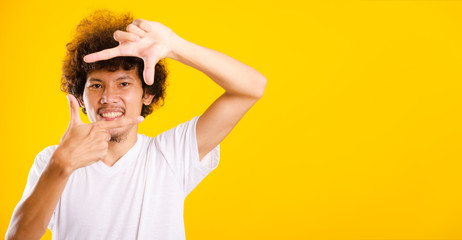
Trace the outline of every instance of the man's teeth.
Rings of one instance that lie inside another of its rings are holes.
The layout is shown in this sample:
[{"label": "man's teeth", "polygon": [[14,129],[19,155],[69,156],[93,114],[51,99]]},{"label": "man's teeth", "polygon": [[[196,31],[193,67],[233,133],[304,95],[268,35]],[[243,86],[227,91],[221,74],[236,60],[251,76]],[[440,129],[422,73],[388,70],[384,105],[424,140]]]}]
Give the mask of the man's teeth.
[{"label": "man's teeth", "polygon": [[120,112],[110,112],[106,113],[102,113],[101,115],[106,118],[113,118],[121,116],[123,114]]}]

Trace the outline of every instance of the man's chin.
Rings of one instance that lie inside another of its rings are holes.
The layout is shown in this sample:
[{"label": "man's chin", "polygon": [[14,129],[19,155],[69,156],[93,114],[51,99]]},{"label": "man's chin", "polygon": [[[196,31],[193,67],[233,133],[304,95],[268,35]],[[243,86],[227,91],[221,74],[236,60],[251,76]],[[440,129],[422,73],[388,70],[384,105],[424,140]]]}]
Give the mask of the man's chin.
[{"label": "man's chin", "polygon": [[122,142],[122,141],[126,140],[126,137],[118,136],[111,136],[111,140],[110,138],[109,142],[118,143]]},{"label": "man's chin", "polygon": [[112,142],[119,143],[125,140],[126,140],[127,136],[126,132],[125,134],[121,132],[120,131],[115,129],[110,129],[109,132],[111,136],[109,142]]}]

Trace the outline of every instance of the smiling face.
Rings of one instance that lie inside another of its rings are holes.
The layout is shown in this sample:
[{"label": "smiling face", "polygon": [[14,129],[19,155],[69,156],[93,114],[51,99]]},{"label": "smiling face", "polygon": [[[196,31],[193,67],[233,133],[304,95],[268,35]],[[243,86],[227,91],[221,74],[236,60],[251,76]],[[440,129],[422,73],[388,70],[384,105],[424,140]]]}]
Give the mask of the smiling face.
[{"label": "smiling face", "polygon": [[[90,122],[103,121],[111,121],[122,118],[127,117],[133,118],[141,115],[142,105],[149,105],[153,99],[153,95],[143,94],[143,90],[141,81],[137,74],[137,68],[129,70],[118,69],[117,71],[97,70],[88,73],[83,94],[83,103],[81,103],[86,109]],[[110,129],[111,141],[119,142],[127,137],[128,133],[136,134],[137,129],[137,125],[120,128]]]}]

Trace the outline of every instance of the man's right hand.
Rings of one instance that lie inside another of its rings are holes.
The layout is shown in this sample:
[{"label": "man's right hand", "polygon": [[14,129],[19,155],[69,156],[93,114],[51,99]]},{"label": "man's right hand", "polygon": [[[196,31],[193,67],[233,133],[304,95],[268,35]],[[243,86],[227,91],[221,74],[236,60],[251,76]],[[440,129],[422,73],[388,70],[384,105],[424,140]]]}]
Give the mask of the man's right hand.
[{"label": "man's right hand", "polygon": [[37,181],[28,194],[16,207],[6,235],[6,239],[40,239],[45,233],[50,220],[70,176],[73,171],[81,167],[87,166],[105,158],[108,150],[108,142],[110,138],[109,130],[115,128],[136,124],[142,121],[141,115],[133,119],[123,118],[112,121],[98,121],[90,124],[86,124],[81,121],[79,114],[79,105],[75,97],[69,94],[68,97],[70,108],[70,120],[69,125],[51,159],[48,165],[43,171]]},{"label": "man's right hand", "polygon": [[141,123],[144,118],[140,116],[132,119],[124,118],[112,121],[99,121],[88,124],[83,123],[80,118],[79,111],[79,105],[77,100],[73,95],[69,94],[67,96],[69,101],[70,111],[70,121],[67,129],[63,136],[59,145],[52,157],[52,160],[65,172],[69,174],[79,168],[87,166],[104,159],[108,150],[108,143],[111,138],[109,131],[111,129]]}]

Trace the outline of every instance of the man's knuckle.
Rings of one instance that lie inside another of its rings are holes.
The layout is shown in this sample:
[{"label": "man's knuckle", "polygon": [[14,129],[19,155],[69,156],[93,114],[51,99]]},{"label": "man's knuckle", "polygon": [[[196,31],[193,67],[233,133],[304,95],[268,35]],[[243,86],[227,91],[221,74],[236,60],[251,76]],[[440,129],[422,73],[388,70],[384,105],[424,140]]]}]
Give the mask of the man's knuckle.
[{"label": "man's knuckle", "polygon": [[106,141],[101,141],[99,145],[99,149],[104,150],[108,148],[108,142]]},{"label": "man's knuckle", "polygon": [[98,132],[96,133],[95,134],[95,141],[99,143],[99,142],[103,140],[104,136],[100,133],[102,132]]},{"label": "man's knuckle", "polygon": [[97,134],[100,130],[100,128],[96,126],[95,126],[91,128],[90,131],[90,136],[93,136]]},{"label": "man's knuckle", "polygon": [[91,152],[97,150],[97,149],[95,144],[90,144],[89,148],[88,146],[89,152]]},{"label": "man's knuckle", "polygon": [[114,36],[117,37],[121,37],[122,35],[122,31],[121,30],[117,30],[114,32]]},{"label": "man's knuckle", "polygon": [[107,146],[108,146],[106,141],[101,141],[101,140],[96,143],[91,145],[93,146],[90,147],[90,151],[96,151],[98,152],[107,148]]}]

